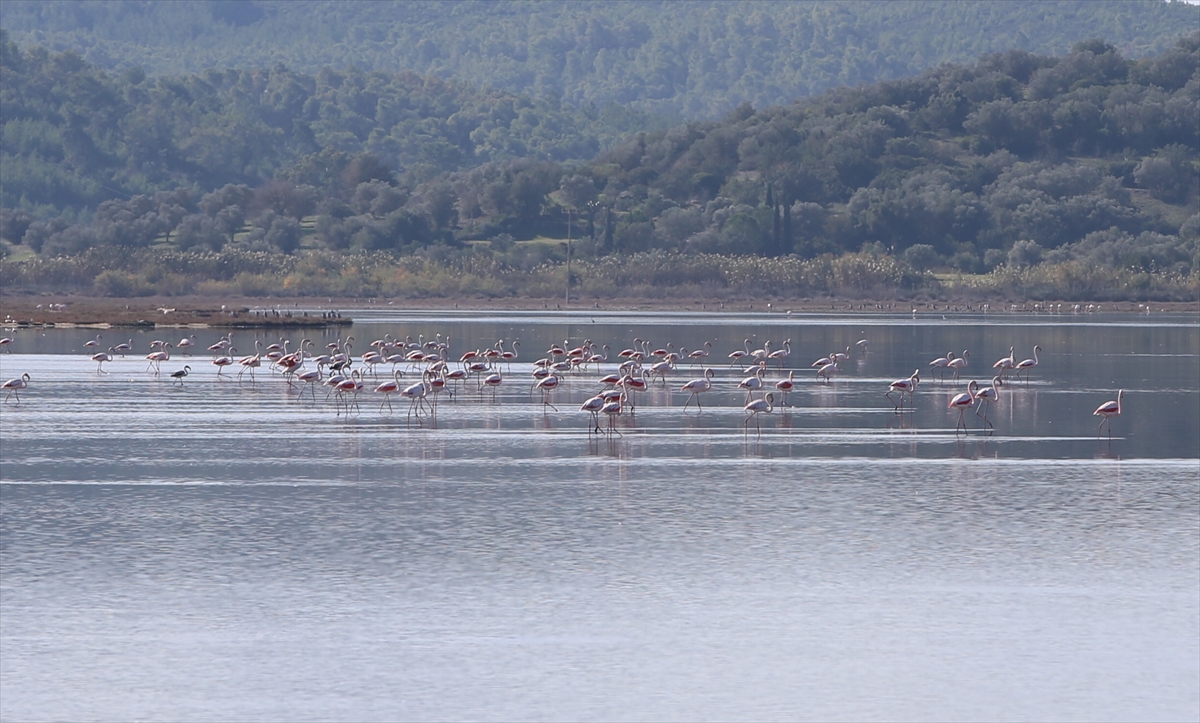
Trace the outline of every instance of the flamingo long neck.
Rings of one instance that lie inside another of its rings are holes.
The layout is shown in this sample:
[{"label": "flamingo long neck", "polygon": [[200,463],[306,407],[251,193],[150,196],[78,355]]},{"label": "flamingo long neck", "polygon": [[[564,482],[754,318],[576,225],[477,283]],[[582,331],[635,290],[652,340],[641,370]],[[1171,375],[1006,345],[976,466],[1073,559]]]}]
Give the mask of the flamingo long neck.
[{"label": "flamingo long neck", "polygon": [[1038,348],[1036,345],[1033,350],[1033,355],[1035,367],[1039,363],[1038,356]]},{"label": "flamingo long neck", "polygon": [[1117,415],[1120,416],[1122,409],[1122,402],[1123,390],[1119,390],[1117,400]]}]

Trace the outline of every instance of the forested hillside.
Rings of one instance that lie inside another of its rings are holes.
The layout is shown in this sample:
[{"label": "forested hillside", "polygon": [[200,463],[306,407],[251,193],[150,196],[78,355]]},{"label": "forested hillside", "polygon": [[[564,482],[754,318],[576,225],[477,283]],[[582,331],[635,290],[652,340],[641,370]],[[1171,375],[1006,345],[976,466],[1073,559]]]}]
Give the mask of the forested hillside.
[{"label": "forested hillside", "polygon": [[325,155],[305,162],[321,164],[330,153],[357,156],[363,180],[384,172],[370,168],[384,162],[401,182],[414,183],[447,171],[505,159],[524,158],[559,161],[589,159],[619,134],[648,126],[645,116],[613,107],[604,113],[582,113],[556,102],[473,88],[413,74],[322,70],[314,76],[277,67],[267,70],[209,70],[196,75],[152,78],[135,68],[115,75],[96,68],[72,53],[53,54],[38,46],[23,52],[0,31],[0,159],[4,208],[24,207],[40,215],[70,219],[106,200],[182,187],[207,191],[228,183],[259,185],[302,158],[325,150]]},{"label": "forested hillside", "polygon": [[0,5],[0,23],[22,47],[37,44],[54,51],[73,50],[99,68],[119,71],[137,66],[152,76],[200,74],[211,68],[253,70],[284,65],[292,70],[316,75],[323,68],[394,72],[404,70],[535,97],[559,97],[578,107],[616,102],[649,112],[688,119],[717,118],[746,101],[760,108],[785,103],[832,88],[911,76],[945,62],[969,62],[982,55],[1016,48],[1047,56],[1065,54],[1074,43],[1099,36],[1108,40],[1128,59],[1166,51],[1180,33],[1200,25],[1200,7],[1158,0],[912,0],[900,3],[838,0],[775,2],[497,2],[361,2],[273,0],[222,0],[214,2],[143,2],[139,0],[7,0]]},{"label": "forested hillside", "polygon": [[[712,254],[808,259],[851,253],[902,260],[905,268],[976,272],[1072,262],[1081,270],[1121,269],[1195,279],[1200,268],[1200,33],[1193,33],[1159,56],[1131,61],[1105,41],[1085,41],[1061,58],[1016,51],[990,55],[970,64],[942,66],[912,78],[832,91],[794,104],[756,110],[747,103],[724,118],[633,135],[586,163],[513,156],[422,179],[393,173],[397,156],[364,152],[380,132],[363,111],[357,136],[346,117],[318,111],[325,101],[280,102],[274,135],[228,140],[249,155],[278,138],[309,139],[311,151],[274,166],[286,153],[249,166],[237,153],[230,164],[211,163],[180,188],[101,202],[89,223],[72,225],[4,204],[3,237],[45,257],[110,247],[289,254],[310,249],[338,254],[387,251],[498,268],[530,268],[562,256],[560,246],[514,243],[540,234],[563,239],[570,223],[577,255],[597,262],[651,253],[710,259]],[[73,57],[32,49],[22,54],[6,44],[4,91],[15,87],[8,74],[66,65],[66,76],[42,76],[42,90],[2,104],[5,152],[31,166],[45,153],[52,167],[83,173],[95,162],[132,174],[141,169],[188,173],[226,152],[218,128],[244,120],[252,106],[262,123],[275,98],[304,98],[304,79],[287,71],[212,74],[205,83],[231,77],[228,91],[199,93],[200,75],[184,80],[108,76]],[[176,128],[199,128],[208,113],[207,145],[168,144]],[[153,123],[127,126],[129,108],[161,108]],[[19,198],[33,187],[11,178],[4,162],[4,198]],[[162,99],[162,106],[130,104],[140,91]],[[341,143],[320,147],[305,123]],[[161,142],[138,146],[156,127],[170,130]],[[323,70],[313,87],[336,87],[321,77],[353,78]],[[179,157],[153,156],[161,148],[178,149]],[[372,106],[378,119],[386,106],[377,95]],[[85,116],[74,102],[102,110]],[[98,133],[96,123],[108,124],[110,136]],[[237,113],[221,104],[238,98]]]}]

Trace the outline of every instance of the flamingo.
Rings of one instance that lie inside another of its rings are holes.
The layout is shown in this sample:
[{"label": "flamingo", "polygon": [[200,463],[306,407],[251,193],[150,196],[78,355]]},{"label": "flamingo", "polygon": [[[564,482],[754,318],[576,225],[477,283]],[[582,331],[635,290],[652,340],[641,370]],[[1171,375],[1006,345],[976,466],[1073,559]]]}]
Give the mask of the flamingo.
[{"label": "flamingo", "polygon": [[11,349],[9,348],[14,341],[14,337],[4,337],[0,339],[0,348],[3,348],[6,352],[11,353]]},{"label": "flamingo", "polygon": [[[492,394],[493,402],[496,401],[497,390],[503,382],[503,377],[499,371],[495,371],[483,378],[480,388],[480,396],[482,400],[483,389],[486,387],[492,389]],[[549,375],[542,380],[550,378]]]},{"label": "flamingo", "polygon": [[551,375],[537,381],[535,386],[541,391],[544,411],[547,406],[556,410],[554,411],[559,411],[554,405],[549,402],[549,396],[550,392],[559,386],[560,381],[557,376]]},{"label": "flamingo", "polygon": [[752,353],[750,349],[751,340],[748,338],[744,340],[744,349],[731,352],[728,356],[731,360],[731,367],[733,367],[737,362],[746,357],[751,356]]},{"label": "flamingo", "polygon": [[421,381],[408,386],[401,391],[400,396],[410,399],[410,404],[408,416],[410,419],[415,410],[419,422],[421,415],[421,406],[427,405],[426,398],[430,390],[430,386],[425,381]]},{"label": "flamingo", "polygon": [[958,381],[960,371],[968,366],[969,350],[964,350],[962,356],[956,357],[950,360],[947,366],[954,370],[953,380]]},{"label": "flamingo", "polygon": [[786,360],[790,356],[791,350],[791,342],[790,338],[783,342],[783,349],[772,351],[767,355],[767,359],[772,359],[778,361],[780,369],[782,369]]},{"label": "flamingo", "polygon": [[99,343],[102,338],[101,334],[97,334],[95,339],[85,342],[84,346],[90,348],[99,346]]},{"label": "flamingo", "polygon": [[[307,371],[297,375],[296,379],[309,387],[311,391],[313,400],[315,401],[315,384],[321,380],[321,372],[319,366],[317,369]],[[302,398],[303,390],[303,386],[298,396]]]},{"label": "flamingo", "polygon": [[672,371],[674,367],[673,363],[669,360],[663,360],[651,365],[649,369],[651,380],[655,375],[659,376],[664,389],[666,385],[665,376],[668,371]]},{"label": "flamingo", "polygon": [[394,411],[391,404],[390,399],[391,395],[400,391],[399,370],[393,370],[393,380],[384,382],[375,387],[374,392],[383,394],[384,403],[381,403],[379,412],[382,413],[384,404],[388,406],[389,411]]},{"label": "flamingo", "polygon": [[501,358],[508,364],[511,371],[511,363],[518,358],[518,347],[520,346],[519,341],[513,341],[511,344],[511,350],[503,350],[502,346],[504,342],[502,340],[498,343],[501,347]]},{"label": "flamingo", "polygon": [[153,365],[156,376],[160,374],[162,362],[170,359],[169,348],[172,345],[168,342],[164,342],[160,351],[152,352],[145,357],[148,361],[147,372]]},{"label": "flamingo", "polygon": [[346,403],[347,416],[351,414],[351,404],[358,409],[357,396],[364,385],[361,379],[361,373],[357,370],[353,370],[348,378],[344,379],[333,388],[338,395],[335,402],[338,410],[338,416],[340,416],[340,400],[347,394],[352,395]]},{"label": "flamingo", "polygon": [[[990,387],[979,389],[976,394],[976,398],[980,403],[976,410],[976,415],[982,417],[985,422],[991,427],[993,426],[987,416],[990,411],[990,406],[994,403],[998,403],[999,399],[999,389],[1004,383],[1001,377],[997,376],[992,378],[992,386]],[[980,416],[979,412],[982,407],[984,413]]]},{"label": "flamingo", "polygon": [[747,403],[751,400],[753,392],[763,389],[763,375],[765,371],[765,366],[761,364],[756,367],[756,371],[754,376],[748,376],[738,383],[738,387],[747,390]]},{"label": "flamingo", "polygon": [[937,358],[931,361],[929,366],[933,368],[939,372],[941,381],[944,381],[945,370],[955,357],[954,353],[951,351],[944,357]]},{"label": "flamingo", "polygon": [[1100,432],[1107,422],[1109,431],[1109,437],[1111,440],[1111,418],[1120,416],[1122,412],[1122,404],[1123,388],[1118,393],[1116,400],[1110,400],[1102,404],[1093,412],[1093,416],[1099,416],[1104,417],[1097,429],[1097,439],[1100,436]]},{"label": "flamingo", "polygon": [[124,352],[132,350],[132,339],[129,339],[128,342],[116,344],[112,349],[121,356],[124,357]]},{"label": "flamingo", "polygon": [[830,381],[832,375],[836,374],[840,369],[837,362],[831,361],[823,365],[817,370],[816,375],[819,378],[824,378],[826,382]]},{"label": "flamingo", "polygon": [[966,432],[966,425],[964,417],[965,409],[974,406],[976,402],[976,390],[978,386],[976,381],[972,380],[968,383],[967,392],[955,395],[949,402],[948,407],[952,409],[958,409],[960,413],[956,427],[956,436],[960,427]]},{"label": "flamingo", "polygon": [[[889,385],[889,390],[885,395],[894,403],[896,411],[901,411],[903,406],[904,397],[907,393],[910,399],[910,406],[912,406],[912,396],[919,381],[919,368],[909,378],[896,380]],[[893,399],[891,395],[894,392],[899,393],[899,401]]]},{"label": "flamingo", "polygon": [[232,347],[228,347],[228,355],[216,357],[209,362],[218,367],[218,377],[222,376],[222,372],[224,367],[232,365],[234,361],[232,354],[236,353],[236,348]]},{"label": "flamingo", "polygon": [[1037,366],[1038,366],[1038,353],[1041,349],[1040,345],[1035,345],[1033,348],[1033,359],[1025,359],[1014,365],[1019,376],[1021,370],[1025,370],[1025,381],[1028,383],[1029,370]]},{"label": "flamingo", "polygon": [[744,422],[744,426],[748,429],[748,423],[753,418],[756,422],[759,431],[761,432],[761,423],[757,415],[765,413],[772,413],[773,407],[774,393],[768,392],[763,399],[760,399],[751,401],[744,406],[744,411],[749,414]]},{"label": "flamingo", "polygon": [[177,380],[182,387],[183,383],[183,378],[189,375],[190,369],[190,365],[186,365],[181,369],[171,373],[170,376],[173,380]]},{"label": "flamingo", "polygon": [[8,395],[6,395],[4,402],[7,403],[10,397],[15,396],[18,404],[20,403],[19,395],[19,391],[27,388],[31,378],[28,373],[23,373],[21,377],[7,380],[0,387],[0,388],[8,390]]},{"label": "flamingo", "polygon": [[600,365],[607,361],[610,349],[609,345],[605,344],[601,346],[603,353],[592,353],[587,360],[588,364],[593,364]]},{"label": "flamingo", "polygon": [[98,373],[105,373],[102,369],[102,364],[113,360],[114,347],[110,347],[107,352],[99,352],[90,356],[91,360],[98,363]]},{"label": "flamingo", "polygon": [[993,365],[993,369],[998,369],[1001,375],[1006,376],[1015,366],[1014,347],[1010,347],[1009,355],[996,361]]},{"label": "flamingo", "polygon": [[839,352],[831,353],[830,357],[835,363],[849,360],[849,353],[852,347],[848,346],[845,348],[845,352]]},{"label": "flamingo", "polygon": [[775,388],[781,392],[782,396],[780,406],[791,406],[788,402],[788,396],[793,390],[795,385],[794,380],[794,370],[790,371],[787,379],[776,382]]},{"label": "flamingo", "polygon": [[714,373],[712,369],[709,368],[705,370],[704,378],[694,379],[689,381],[682,386],[681,391],[688,392],[691,394],[683,407],[685,410],[693,399],[696,401],[698,410],[702,411],[699,394],[710,391],[712,387],[712,380]]},{"label": "flamingo", "polygon": [[688,355],[689,358],[699,363],[703,366],[705,360],[710,354],[712,343],[708,341],[705,341],[703,349],[698,349],[691,351]]},{"label": "flamingo", "polygon": [[242,367],[238,375],[239,382],[244,374],[248,369],[250,371],[252,384],[255,380],[254,375],[254,369],[261,367],[261,355],[260,351],[261,341],[257,339],[255,341],[256,354],[245,356],[238,360],[238,364]]},{"label": "flamingo", "polygon": [[191,348],[195,346],[195,335],[190,335],[190,336],[181,338],[177,344],[175,345],[178,350],[183,351]]},{"label": "flamingo", "polygon": [[207,347],[207,351],[211,351],[215,356],[222,352],[231,345],[230,337],[227,335],[221,337],[217,342]]},{"label": "flamingo", "polygon": [[[600,432],[601,428],[598,421],[598,417],[606,402],[605,398],[599,394],[588,399],[581,405],[580,410],[590,413],[593,419],[594,431]],[[593,429],[589,428],[589,434]]]},{"label": "flamingo", "polygon": [[647,372],[643,369],[639,376],[635,376],[631,373],[627,374],[619,381],[617,386],[622,387],[625,391],[625,398],[629,405],[631,412],[634,410],[631,393],[635,391],[645,391],[649,385],[646,376]]},{"label": "flamingo", "polygon": [[610,434],[614,432],[620,434],[619,430],[616,429],[615,424],[616,417],[622,412],[622,397],[618,396],[605,402],[601,409],[601,413],[605,414],[608,418],[608,430]]}]

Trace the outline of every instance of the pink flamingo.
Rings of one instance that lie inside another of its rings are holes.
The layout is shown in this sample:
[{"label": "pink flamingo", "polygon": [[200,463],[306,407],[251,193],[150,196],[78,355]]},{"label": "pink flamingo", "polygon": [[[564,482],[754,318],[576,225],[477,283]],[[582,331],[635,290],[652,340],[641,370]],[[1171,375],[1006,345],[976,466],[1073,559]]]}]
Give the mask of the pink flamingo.
[{"label": "pink flamingo", "polygon": [[750,349],[751,340],[747,338],[744,342],[744,350],[736,350],[730,353],[727,357],[731,359],[731,368],[739,361],[751,355],[752,353]]},{"label": "pink flamingo", "polygon": [[547,406],[559,411],[549,400],[549,396],[550,392],[557,388],[560,383],[558,376],[550,375],[540,380],[536,383],[536,387],[541,391],[544,411]]},{"label": "pink flamingo", "polygon": [[1009,355],[996,361],[993,365],[993,369],[997,369],[1002,376],[1006,376],[1014,368],[1016,363],[1014,355],[1014,347],[1010,347]]},{"label": "pink flamingo", "polygon": [[1109,431],[1109,437],[1111,440],[1111,419],[1120,416],[1122,412],[1122,404],[1123,388],[1118,393],[1116,400],[1110,400],[1102,404],[1093,412],[1093,416],[1099,416],[1104,417],[1097,429],[1097,437],[1100,437],[1100,432],[1107,422]]},{"label": "pink flamingo", "polygon": [[794,379],[794,370],[790,371],[787,379],[781,380],[775,383],[775,388],[781,392],[782,396],[780,406],[791,406],[788,402],[788,395],[793,391],[795,386]]},{"label": "pink flamingo", "polygon": [[704,378],[694,379],[689,381],[682,386],[681,391],[690,393],[689,399],[685,403],[684,408],[685,410],[693,399],[696,401],[698,410],[702,411],[699,394],[712,390],[712,380],[714,373],[712,369],[709,368],[705,370]]},{"label": "pink flamingo", "polygon": [[374,392],[383,394],[384,401],[380,406],[379,412],[382,413],[385,402],[390,412],[394,411],[391,404],[390,399],[391,395],[400,391],[401,384],[399,380],[400,370],[393,370],[393,380],[384,382],[375,387]]},{"label": "pink flamingo", "polygon": [[969,350],[964,350],[961,356],[950,359],[947,365],[950,368],[954,370],[953,380],[958,382],[960,371],[968,366]]},{"label": "pink flamingo", "polygon": [[710,354],[712,343],[708,341],[706,341],[703,349],[698,349],[691,351],[688,355],[689,358],[699,363],[703,366],[705,359],[707,359]]},{"label": "pink flamingo", "polygon": [[219,356],[212,359],[210,363],[218,367],[218,377],[222,376],[222,372],[224,367],[233,365],[234,361],[232,354],[236,353],[236,348],[232,347],[228,347],[228,354],[224,356]]},{"label": "pink flamingo", "polygon": [[598,417],[606,402],[605,398],[599,394],[588,399],[581,405],[580,410],[592,414],[594,430],[589,427],[589,435],[591,431],[601,432],[602,431],[598,421]]},{"label": "pink flamingo", "polygon": [[[919,368],[908,378],[893,381],[889,386],[889,390],[885,395],[894,403],[896,411],[901,411],[903,407],[904,397],[908,394],[910,401],[910,409],[913,405],[912,396],[919,381]],[[891,396],[893,392],[899,393],[899,401],[895,400]]]},{"label": "pink flamingo", "polygon": [[156,377],[160,374],[162,362],[170,359],[169,348],[172,345],[168,342],[162,343],[162,349],[148,354],[145,358],[149,361],[147,371],[154,367]]},{"label": "pink flamingo", "polygon": [[1015,366],[1018,376],[1023,369],[1025,372],[1025,380],[1027,384],[1029,380],[1029,370],[1037,366],[1038,366],[1038,351],[1040,351],[1041,347],[1035,344],[1033,351],[1033,359],[1025,359],[1019,362]]},{"label": "pink flamingo", "polygon": [[763,387],[763,377],[765,370],[765,363],[757,365],[754,376],[750,376],[743,379],[738,385],[738,387],[746,390],[747,394],[747,404],[751,399],[754,391],[760,391]]},{"label": "pink flamingo", "polygon": [[7,403],[10,397],[15,396],[18,404],[20,403],[19,395],[19,391],[26,389],[31,378],[28,373],[23,373],[21,377],[8,380],[3,383],[0,388],[8,390],[8,395],[6,395],[4,402]]},{"label": "pink flamingo", "polygon": [[744,422],[744,426],[748,429],[748,424],[751,419],[755,420],[759,431],[761,432],[761,423],[758,415],[765,413],[772,413],[773,407],[774,393],[768,392],[763,399],[753,400],[746,404],[743,409],[749,414]]},{"label": "pink flamingo", "polygon": [[606,401],[601,409],[601,413],[605,414],[608,418],[608,431],[610,435],[615,431],[618,435],[622,434],[615,428],[615,421],[617,416],[621,414],[622,410],[622,397],[618,396],[617,398]]},{"label": "pink flamingo", "polygon": [[[999,389],[1004,383],[1001,377],[997,376],[993,378],[991,387],[981,389],[977,391],[976,398],[980,404],[976,411],[976,416],[981,416],[988,426],[994,428],[987,416],[990,411],[990,406],[999,401]],[[979,412],[982,407],[984,414],[979,415]]]},{"label": "pink flamingo", "polygon": [[958,409],[960,413],[956,427],[956,436],[960,428],[965,432],[966,430],[966,425],[964,417],[965,409],[972,407],[976,402],[976,398],[975,393],[978,385],[976,381],[972,380],[968,383],[967,392],[955,395],[949,402],[948,407],[952,409]]},{"label": "pink flamingo", "polygon": [[954,352],[948,352],[946,356],[935,359],[930,362],[929,366],[933,368],[939,372],[941,381],[944,381],[945,370],[955,357]]},{"label": "pink flamingo", "polygon": [[111,346],[107,352],[99,352],[90,356],[91,360],[98,363],[98,373],[103,374],[102,365],[103,363],[112,361],[114,349]]},{"label": "pink flamingo", "polygon": [[[317,369],[311,370],[298,374],[296,379],[310,388],[313,400],[315,401],[315,384],[321,381],[321,371],[319,367]],[[298,396],[302,397],[304,387],[302,387]]]}]

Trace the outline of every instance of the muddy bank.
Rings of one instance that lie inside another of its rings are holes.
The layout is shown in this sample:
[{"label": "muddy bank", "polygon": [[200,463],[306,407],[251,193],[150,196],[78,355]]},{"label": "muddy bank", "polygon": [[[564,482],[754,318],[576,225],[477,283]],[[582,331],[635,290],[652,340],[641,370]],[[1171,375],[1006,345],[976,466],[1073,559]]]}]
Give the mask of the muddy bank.
[{"label": "muddy bank", "polygon": [[1073,312],[1078,304],[1080,311],[1117,312],[1145,312],[1148,305],[1152,313],[1200,313],[1200,302],[1106,302],[1090,303],[1045,301],[1013,304],[1009,302],[967,303],[881,300],[801,299],[777,301],[647,300],[578,301],[565,308],[562,301],[538,299],[461,300],[365,299],[358,298],[282,299],[159,297],[124,299],[71,296],[0,296],[0,316],[5,326],[42,326],[87,325],[121,327],[159,327],[204,326],[218,328],[273,327],[310,327],[350,324],[356,310],[386,308],[437,310],[531,310],[594,309],[614,311],[679,311],[797,313],[830,312],[862,313],[933,312],[971,312],[980,311],[1028,313]]}]

